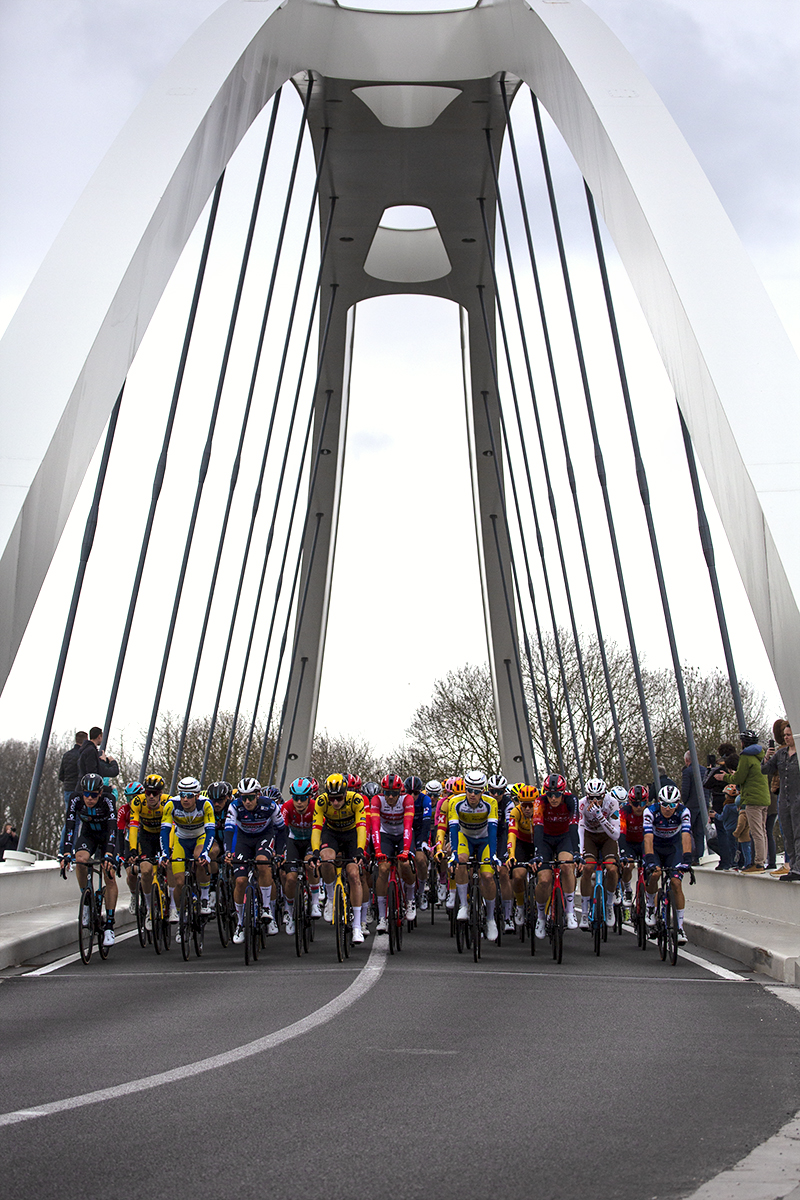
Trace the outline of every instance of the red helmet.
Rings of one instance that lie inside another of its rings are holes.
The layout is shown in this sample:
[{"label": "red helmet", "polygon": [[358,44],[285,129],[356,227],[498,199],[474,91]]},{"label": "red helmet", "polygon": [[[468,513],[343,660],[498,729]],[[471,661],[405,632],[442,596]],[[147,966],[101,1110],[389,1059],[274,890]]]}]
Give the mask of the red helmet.
[{"label": "red helmet", "polygon": [[389,773],[384,776],[381,782],[381,786],[384,793],[391,792],[402,792],[404,787],[403,781],[400,776],[394,773]]},{"label": "red helmet", "polygon": [[564,794],[567,790],[567,781],[562,775],[556,774],[549,774],[545,780],[543,790],[546,793],[553,793]]},{"label": "red helmet", "polygon": [[348,774],[348,789],[361,792],[363,786],[361,776],[358,774]]},{"label": "red helmet", "polygon": [[629,801],[638,805],[646,805],[649,800],[649,791],[647,786],[643,785],[635,785],[628,791],[628,797]]},{"label": "red helmet", "polygon": [[319,785],[317,781],[314,777],[311,777],[311,784],[312,786],[310,795],[314,798],[318,795],[319,791]]}]

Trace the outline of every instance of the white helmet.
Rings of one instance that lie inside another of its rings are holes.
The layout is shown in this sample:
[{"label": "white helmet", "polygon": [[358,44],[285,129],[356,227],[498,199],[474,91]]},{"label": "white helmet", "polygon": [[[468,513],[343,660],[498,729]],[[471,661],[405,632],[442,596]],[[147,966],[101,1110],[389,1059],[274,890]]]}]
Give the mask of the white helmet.
[{"label": "white helmet", "polygon": [[490,791],[504,792],[507,788],[507,780],[505,776],[499,773],[491,776],[487,782],[487,786]]},{"label": "white helmet", "polygon": [[681,799],[680,792],[677,786],[670,785],[666,785],[659,790],[658,797],[659,803],[666,805],[673,806],[679,804]]},{"label": "white helmet", "polygon": [[464,779],[464,784],[465,790],[483,790],[486,785],[486,775],[481,769],[472,769],[465,774]]},{"label": "white helmet", "polygon": [[609,794],[621,805],[626,803],[628,798],[628,792],[623,786],[617,785],[611,789]]},{"label": "white helmet", "polygon": [[592,778],[586,784],[586,797],[594,799],[601,799],[605,797],[607,791],[605,782],[601,779],[597,778]]},{"label": "white helmet", "polygon": [[425,789],[428,795],[434,798],[440,797],[442,793],[442,783],[439,781],[434,779],[427,782]]},{"label": "white helmet", "polygon": [[178,782],[177,788],[179,795],[194,795],[199,796],[201,789],[201,784],[195,777],[185,777]]},{"label": "white helmet", "polygon": [[238,782],[237,789],[237,794],[242,797],[250,797],[261,792],[261,786],[259,781],[252,777],[245,777]]}]

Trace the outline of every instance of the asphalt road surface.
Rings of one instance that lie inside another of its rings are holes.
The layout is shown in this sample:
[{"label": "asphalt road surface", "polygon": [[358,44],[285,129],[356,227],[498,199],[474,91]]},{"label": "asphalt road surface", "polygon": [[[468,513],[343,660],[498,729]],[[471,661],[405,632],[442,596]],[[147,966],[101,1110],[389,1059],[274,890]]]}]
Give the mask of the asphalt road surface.
[{"label": "asphalt road surface", "polygon": [[432,928],[425,913],[396,956],[374,934],[340,967],[329,927],[322,928],[302,962],[286,934],[270,938],[258,962],[246,968],[240,946],[222,949],[211,924],[203,957],[183,962],[177,947],[158,957],[134,938],[119,942],[106,962],[68,963],[44,975],[21,969],[0,974],[3,1032],[0,1107],[0,1187],[6,1200],[112,1196],[135,1198],[318,1196],[324,1200],[509,1197],[543,1197],[642,1200],[682,1197],[762,1143],[800,1109],[796,1051],[800,1014],[743,973],[730,979],[682,958],[674,968],[661,961],[653,945],[641,953],[632,934],[610,935],[598,959],[586,934],[569,933],[560,967],[543,944],[535,957],[513,937],[485,947],[480,964],[458,954],[441,909]]}]

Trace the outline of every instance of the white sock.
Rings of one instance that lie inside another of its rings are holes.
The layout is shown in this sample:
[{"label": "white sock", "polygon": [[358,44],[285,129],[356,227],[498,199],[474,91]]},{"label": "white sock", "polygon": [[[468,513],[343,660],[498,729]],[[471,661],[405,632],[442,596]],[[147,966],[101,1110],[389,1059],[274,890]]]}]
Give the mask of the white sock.
[{"label": "white sock", "polygon": [[581,898],[582,910],[582,914],[588,916],[590,907],[590,897],[582,896]]},{"label": "white sock", "polygon": [[353,929],[361,929],[361,907],[359,906],[354,908],[353,915]]},{"label": "white sock", "polygon": [[676,908],[675,912],[676,912],[677,921],[679,929],[683,929],[684,914],[685,910]]},{"label": "white sock", "polygon": [[503,900],[504,914],[507,920],[510,918],[512,913],[513,900]]},{"label": "white sock", "polygon": [[152,912],[152,893],[144,893],[145,901],[148,914]]},{"label": "white sock", "polygon": [[537,902],[537,915],[539,919],[545,919],[545,913],[546,905]]},{"label": "white sock", "polygon": [[646,893],[646,905],[649,911],[655,908],[655,894],[651,895],[650,893]]},{"label": "white sock", "polygon": [[201,886],[200,890],[201,896],[201,900],[208,900],[209,896],[209,885],[204,885],[206,886]]},{"label": "white sock", "polygon": [[368,902],[361,904],[361,920],[362,924],[367,923],[369,919],[369,912],[370,906]]},{"label": "white sock", "polygon": [[415,901],[415,896],[416,884],[405,884],[405,892],[407,904]]},{"label": "white sock", "polygon": [[456,888],[459,904],[464,905],[467,901],[468,884],[464,883],[465,884],[457,884]]},{"label": "white sock", "polygon": [[569,894],[565,894],[564,898],[565,904],[565,910],[568,914],[574,912],[574,892]]},{"label": "white sock", "polygon": [[235,906],[237,914],[237,920],[239,925],[243,925],[244,919],[244,903],[240,904],[236,903]]},{"label": "white sock", "polygon": [[385,896],[377,896],[378,914],[380,920],[385,919],[386,915],[386,911],[387,901]]},{"label": "white sock", "polygon": [[272,890],[272,886],[260,888],[262,898],[262,902],[265,908],[270,908],[271,904]]}]

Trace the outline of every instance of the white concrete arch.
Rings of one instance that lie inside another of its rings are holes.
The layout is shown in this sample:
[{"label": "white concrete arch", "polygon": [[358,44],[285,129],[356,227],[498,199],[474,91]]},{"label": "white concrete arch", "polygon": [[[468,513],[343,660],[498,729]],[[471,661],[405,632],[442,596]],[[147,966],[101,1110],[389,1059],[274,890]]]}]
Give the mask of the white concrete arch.
[{"label": "white concrete arch", "polygon": [[[250,124],[278,86],[301,70],[360,85],[488,80],[505,70],[529,83],[556,123],[589,184],[653,331],[711,487],[789,713],[800,713],[800,565],[795,534],[800,513],[800,367],[768,298],[711,187],[652,87],[616,38],[580,0],[496,0],[471,10],[428,14],[382,14],[348,10],[322,0],[229,0],[197,31],[146,96],[102,163],[51,250],[0,345],[1,426],[0,453],[0,684],[5,680],[97,439],[164,287],[216,180]],[[785,433],[783,462],[765,463],[751,436],[752,413]]]}]

